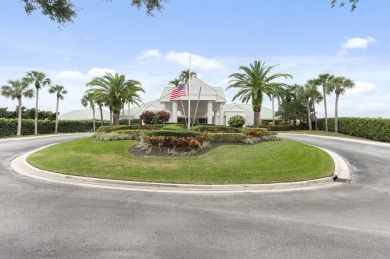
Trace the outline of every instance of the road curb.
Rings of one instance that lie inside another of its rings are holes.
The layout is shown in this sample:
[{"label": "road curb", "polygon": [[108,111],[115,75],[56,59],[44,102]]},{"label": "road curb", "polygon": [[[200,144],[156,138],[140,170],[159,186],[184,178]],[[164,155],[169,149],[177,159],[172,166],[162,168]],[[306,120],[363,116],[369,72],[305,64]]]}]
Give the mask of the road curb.
[{"label": "road curb", "polygon": [[[29,164],[26,160],[29,155],[49,146],[49,145],[34,150],[24,154],[11,161],[11,166],[17,173],[37,179],[51,182],[84,186],[99,188],[149,192],[178,193],[186,193],[191,194],[196,193],[200,194],[237,193],[281,192],[303,190],[307,190],[338,186],[342,183],[334,183],[333,177],[329,177],[305,181],[284,183],[262,184],[245,184],[223,185],[204,185],[182,184],[156,183],[142,182],[126,181],[105,179],[85,177],[61,174],[47,171],[36,168]],[[335,169],[334,174],[339,178],[350,179],[349,167],[346,162],[337,154],[326,149],[320,148],[329,154],[335,162]]]}]

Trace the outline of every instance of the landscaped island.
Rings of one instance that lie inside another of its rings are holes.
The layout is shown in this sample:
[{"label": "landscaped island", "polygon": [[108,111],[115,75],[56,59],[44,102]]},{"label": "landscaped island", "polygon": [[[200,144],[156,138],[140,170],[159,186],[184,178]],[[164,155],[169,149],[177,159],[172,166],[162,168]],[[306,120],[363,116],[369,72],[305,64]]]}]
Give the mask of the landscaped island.
[{"label": "landscaped island", "polygon": [[[102,128],[95,137],[105,140],[123,139],[115,141],[99,141],[94,138],[87,138],[66,142],[49,147],[35,153],[28,157],[28,162],[37,167],[45,170],[72,175],[110,179],[168,183],[205,184],[245,184],[287,182],[307,180],[325,177],[332,175],[334,168],[333,160],[327,153],[315,147],[288,140],[272,141],[277,139],[274,133],[261,129],[236,129],[228,127],[198,126],[196,131],[186,131],[178,129],[173,125],[167,125],[171,129],[148,130],[139,126],[122,126]],[[171,153],[164,156],[150,156],[152,149],[164,150]],[[129,152],[137,145],[145,155],[134,155]],[[180,145],[187,142],[192,143],[186,148]],[[184,154],[179,152],[180,148],[188,151]],[[200,149],[211,149],[207,152],[199,152]],[[205,139],[202,143],[197,143],[198,138]],[[190,135],[188,139],[184,136],[185,132]],[[213,145],[219,146],[212,150]],[[175,143],[177,147],[171,145]],[[214,132],[218,130],[223,132]]]}]

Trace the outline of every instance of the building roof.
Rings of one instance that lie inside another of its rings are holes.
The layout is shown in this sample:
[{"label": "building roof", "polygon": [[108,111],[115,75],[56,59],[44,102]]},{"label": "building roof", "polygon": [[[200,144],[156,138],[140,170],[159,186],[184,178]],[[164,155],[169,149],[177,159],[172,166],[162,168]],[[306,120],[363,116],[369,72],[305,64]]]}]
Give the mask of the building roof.
[{"label": "building roof", "polygon": [[[253,116],[254,112],[253,111],[252,104],[248,104],[238,103],[232,102],[234,103],[226,104],[225,106],[225,110],[228,110],[236,105],[244,109],[250,114]],[[261,112],[261,119],[270,120],[272,119],[272,110],[263,106],[262,105]]]},{"label": "building roof", "polygon": [[[91,108],[90,109],[86,109],[76,110],[66,113],[62,114],[59,115],[59,120],[92,120],[93,118],[93,112]],[[110,120],[110,115],[108,111],[103,110],[103,120],[108,121]],[[95,118],[96,120],[100,120],[100,110],[95,108]]]}]

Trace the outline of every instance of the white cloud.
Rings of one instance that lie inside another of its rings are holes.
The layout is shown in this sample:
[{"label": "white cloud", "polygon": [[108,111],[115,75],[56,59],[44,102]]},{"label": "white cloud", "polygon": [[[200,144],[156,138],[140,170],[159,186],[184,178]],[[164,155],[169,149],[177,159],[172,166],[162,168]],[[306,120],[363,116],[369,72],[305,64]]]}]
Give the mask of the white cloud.
[{"label": "white cloud", "polygon": [[90,69],[87,73],[88,76],[93,77],[98,77],[103,76],[107,73],[115,74],[116,73],[115,70],[107,68],[94,68]]},{"label": "white cloud", "polygon": [[196,69],[211,70],[217,70],[224,69],[224,66],[214,59],[210,59],[197,55],[186,52],[181,52],[169,51],[165,56],[165,58],[169,61],[178,63],[187,67],[189,66],[189,57],[191,54],[191,67]]},{"label": "white cloud", "polygon": [[359,81],[355,82],[355,87],[351,89],[348,90],[348,93],[351,94],[364,94],[373,92],[376,89],[375,84],[368,82]]},{"label": "white cloud", "polygon": [[84,76],[84,74],[78,71],[60,71],[57,75],[58,78],[65,79],[82,79]]},{"label": "white cloud", "polygon": [[370,101],[368,102],[364,102],[360,104],[357,105],[356,110],[356,111],[363,112],[379,112],[376,114],[380,114],[385,108],[386,110],[386,104],[385,104],[382,102],[374,102]]},{"label": "white cloud", "polygon": [[161,58],[162,56],[158,49],[148,49],[150,50],[142,51],[137,57],[137,59],[140,60],[152,59],[157,60]]},{"label": "white cloud", "polygon": [[345,50],[349,49],[362,48],[367,48],[369,44],[376,42],[376,40],[375,39],[371,37],[364,38],[354,37],[356,38],[351,38],[347,39],[347,41],[342,44],[342,48]]}]

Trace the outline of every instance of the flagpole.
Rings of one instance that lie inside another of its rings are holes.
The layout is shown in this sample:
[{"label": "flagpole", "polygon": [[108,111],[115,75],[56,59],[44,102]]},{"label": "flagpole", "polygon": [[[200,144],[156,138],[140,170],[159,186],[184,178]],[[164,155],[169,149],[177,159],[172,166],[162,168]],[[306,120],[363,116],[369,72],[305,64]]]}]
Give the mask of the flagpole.
[{"label": "flagpole", "polygon": [[189,69],[188,74],[189,72],[188,85],[188,130],[190,130],[190,117],[191,119],[190,114],[190,88],[191,72],[191,55],[189,55]]}]

